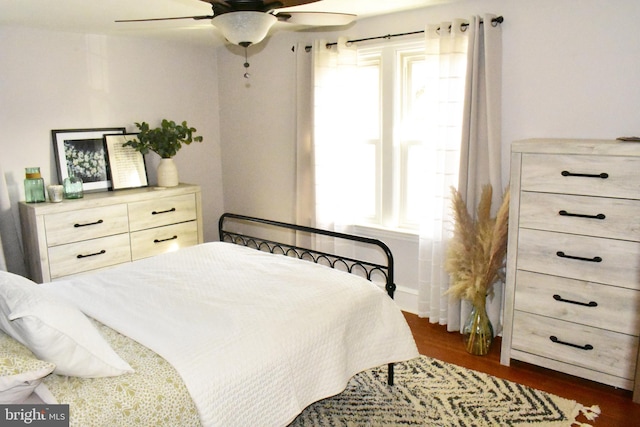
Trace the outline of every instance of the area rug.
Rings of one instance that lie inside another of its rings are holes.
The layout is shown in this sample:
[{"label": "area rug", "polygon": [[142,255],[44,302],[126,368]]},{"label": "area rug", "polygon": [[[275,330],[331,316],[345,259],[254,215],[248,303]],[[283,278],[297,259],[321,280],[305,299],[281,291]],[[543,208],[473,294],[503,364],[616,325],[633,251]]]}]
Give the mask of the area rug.
[{"label": "area rug", "polygon": [[395,365],[395,385],[391,387],[386,384],[387,374],[386,367],[375,368],[356,375],[349,383],[345,391],[339,395],[317,402],[309,407],[294,420],[290,427],[311,426],[483,426],[514,426],[533,425],[549,427],[570,426],[588,426],[575,421],[580,412],[589,420],[594,420],[600,412],[598,406],[586,407],[576,402],[509,381],[430,358],[422,356],[407,362]]}]

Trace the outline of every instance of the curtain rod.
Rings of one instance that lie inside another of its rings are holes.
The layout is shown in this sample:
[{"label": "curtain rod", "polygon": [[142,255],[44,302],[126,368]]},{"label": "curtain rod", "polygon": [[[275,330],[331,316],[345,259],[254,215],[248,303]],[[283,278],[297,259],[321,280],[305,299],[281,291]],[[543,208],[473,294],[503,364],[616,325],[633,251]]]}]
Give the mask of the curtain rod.
[{"label": "curtain rod", "polygon": [[[405,33],[389,34],[382,36],[378,36],[366,38],[352,40],[348,40],[347,43],[355,43],[365,41],[375,40],[382,39],[389,39],[395,37],[405,36],[418,34],[422,34],[426,31],[421,30],[419,31],[407,32]],[[499,16],[492,19],[491,22],[494,27],[504,22],[503,16]],[[332,43],[327,43],[326,47],[334,46],[338,44],[336,41]],[[305,46],[305,49],[308,53],[312,48],[312,46]],[[468,23],[464,23],[460,26],[466,29],[469,25]],[[480,24],[483,24],[483,20],[480,20]]]}]

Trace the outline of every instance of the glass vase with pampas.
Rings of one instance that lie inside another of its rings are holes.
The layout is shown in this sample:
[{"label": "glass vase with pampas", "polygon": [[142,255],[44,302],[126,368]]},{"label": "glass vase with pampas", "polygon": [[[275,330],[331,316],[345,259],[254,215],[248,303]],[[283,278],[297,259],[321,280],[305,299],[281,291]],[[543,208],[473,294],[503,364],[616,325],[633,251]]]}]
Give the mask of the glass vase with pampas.
[{"label": "glass vase with pampas", "polygon": [[486,297],[492,294],[494,283],[501,279],[507,247],[509,203],[509,190],[505,192],[502,202],[495,217],[490,216],[493,192],[491,185],[485,185],[482,190],[481,198],[477,208],[475,220],[471,215],[463,198],[456,189],[452,187],[452,205],[455,222],[453,236],[448,246],[445,267],[451,278],[451,285],[447,293],[455,298],[468,300],[473,305],[468,319],[463,326],[463,335],[466,350],[471,354],[484,355],[488,353],[493,339],[493,329],[486,312]]}]

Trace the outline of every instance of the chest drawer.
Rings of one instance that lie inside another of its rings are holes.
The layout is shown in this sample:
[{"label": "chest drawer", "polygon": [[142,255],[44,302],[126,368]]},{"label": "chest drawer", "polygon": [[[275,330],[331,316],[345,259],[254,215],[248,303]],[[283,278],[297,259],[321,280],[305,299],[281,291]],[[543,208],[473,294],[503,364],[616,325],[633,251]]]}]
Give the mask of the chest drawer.
[{"label": "chest drawer", "polygon": [[633,289],[640,290],[640,244],[633,242],[527,229],[520,229],[518,238],[517,261],[517,269],[612,285]]},{"label": "chest drawer", "polygon": [[640,241],[640,200],[616,199],[597,197],[567,195],[548,193],[522,192],[520,203],[520,227],[529,228],[626,240]]},{"label": "chest drawer", "polygon": [[619,198],[638,198],[640,194],[640,182],[637,178],[640,167],[640,158],[632,157],[601,156],[589,155],[559,155],[537,154],[523,154],[522,161],[521,190],[528,191],[547,192]]},{"label": "chest drawer", "polygon": [[196,220],[196,204],[195,195],[190,194],[178,196],[158,198],[153,200],[131,203],[129,205],[129,212],[130,230],[135,231],[182,222]]},{"label": "chest drawer", "polygon": [[50,261],[50,273],[52,279],[65,276],[131,261],[131,252],[129,238],[129,234],[127,233],[58,246],[49,248],[48,254]]},{"label": "chest drawer", "polygon": [[515,309],[558,319],[622,333],[638,336],[640,332],[640,291],[612,286],[605,286],[587,281],[575,280],[523,271],[518,271],[516,276],[517,284],[517,290],[515,298]]},{"label": "chest drawer", "polygon": [[514,315],[514,333],[512,345],[515,349],[589,369],[626,379],[633,379],[635,373],[638,342],[638,337],[622,334],[522,312],[516,311]]},{"label": "chest drawer", "polygon": [[138,231],[131,234],[131,242],[132,260],[136,260],[176,250],[183,247],[192,246],[198,244],[198,233],[196,220],[183,223],[161,227]]},{"label": "chest drawer", "polygon": [[128,216],[126,203],[117,205],[95,208],[81,209],[69,212],[50,214],[44,216],[47,243],[48,247],[75,242],[128,232]]}]

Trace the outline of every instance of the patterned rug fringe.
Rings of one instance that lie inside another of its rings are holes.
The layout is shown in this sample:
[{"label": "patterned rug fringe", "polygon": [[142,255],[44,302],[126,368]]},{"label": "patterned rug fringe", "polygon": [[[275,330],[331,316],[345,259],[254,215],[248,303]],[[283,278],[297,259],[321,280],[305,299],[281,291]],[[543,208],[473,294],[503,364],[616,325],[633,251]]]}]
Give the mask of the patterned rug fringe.
[{"label": "patterned rug fringe", "polygon": [[593,425],[579,422],[575,419],[581,414],[589,421],[593,421],[600,415],[601,411],[600,407],[598,405],[594,405],[590,407],[585,406],[580,404],[577,404],[572,416],[574,420],[572,426],[579,427],[590,427]]},{"label": "patterned rug fringe", "polygon": [[587,427],[591,425],[576,421],[580,417],[592,422],[601,413],[598,405],[588,406],[526,386],[427,357],[423,356],[406,362],[396,364],[395,385],[391,387],[386,384],[386,366],[364,371],[352,378],[342,393],[315,403],[306,408],[289,427],[323,426],[340,427],[391,427],[404,426],[470,427],[521,426],[531,425],[550,427]]}]

